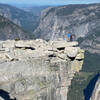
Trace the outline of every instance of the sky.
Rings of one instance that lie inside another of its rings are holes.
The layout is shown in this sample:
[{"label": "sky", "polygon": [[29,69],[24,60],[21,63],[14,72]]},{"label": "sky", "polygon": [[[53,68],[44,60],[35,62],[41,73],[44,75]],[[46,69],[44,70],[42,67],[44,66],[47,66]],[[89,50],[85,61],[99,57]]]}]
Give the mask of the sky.
[{"label": "sky", "polygon": [[100,0],[0,0],[0,3],[13,4],[29,4],[33,5],[31,4],[36,5],[60,5],[73,4],[82,4],[95,3],[100,3]]}]

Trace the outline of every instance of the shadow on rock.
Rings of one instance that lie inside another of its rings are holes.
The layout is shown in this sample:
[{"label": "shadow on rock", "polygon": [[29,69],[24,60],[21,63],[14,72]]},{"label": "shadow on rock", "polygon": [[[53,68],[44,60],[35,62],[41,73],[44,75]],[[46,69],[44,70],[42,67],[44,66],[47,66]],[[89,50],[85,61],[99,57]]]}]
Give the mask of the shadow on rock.
[{"label": "shadow on rock", "polygon": [[16,98],[12,99],[10,98],[9,93],[1,89],[0,90],[0,97],[4,99],[5,100],[18,100]]},{"label": "shadow on rock", "polygon": [[100,78],[100,73],[99,73],[89,82],[88,86],[84,89],[84,94],[85,100],[90,100],[90,96],[91,97],[96,84],[96,81],[97,83],[99,76]]}]

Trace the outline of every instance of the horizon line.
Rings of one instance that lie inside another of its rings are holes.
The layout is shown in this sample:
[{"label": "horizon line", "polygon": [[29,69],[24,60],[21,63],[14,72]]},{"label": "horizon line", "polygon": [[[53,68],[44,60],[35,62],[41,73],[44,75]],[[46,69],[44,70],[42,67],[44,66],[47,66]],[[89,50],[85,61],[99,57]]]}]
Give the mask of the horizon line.
[{"label": "horizon line", "polygon": [[62,4],[31,4],[23,3],[25,4],[19,3],[0,3],[1,4],[13,5],[17,5],[22,6],[20,5],[31,6],[29,5],[34,6],[60,6],[67,5],[71,5],[84,4],[99,4],[100,2],[97,2],[93,3],[74,3]]}]

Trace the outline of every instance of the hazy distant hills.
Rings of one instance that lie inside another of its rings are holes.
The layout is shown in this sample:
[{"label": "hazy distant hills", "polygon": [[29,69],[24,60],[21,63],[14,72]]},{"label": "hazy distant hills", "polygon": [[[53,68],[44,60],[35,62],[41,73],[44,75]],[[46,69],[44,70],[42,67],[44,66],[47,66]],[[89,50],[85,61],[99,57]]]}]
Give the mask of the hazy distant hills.
[{"label": "hazy distant hills", "polygon": [[39,22],[39,20],[37,16],[33,15],[33,13],[27,12],[18,8],[8,5],[4,4],[0,4],[0,15],[1,15],[7,18],[12,21],[16,24],[21,26],[26,30],[30,32],[33,32],[34,30],[37,26]]},{"label": "hazy distant hills", "polygon": [[40,17],[41,15],[41,11],[51,6],[36,6],[24,7],[23,6],[19,8],[23,9],[22,10],[32,13],[37,16]]},{"label": "hazy distant hills", "polygon": [[14,39],[16,40],[21,39],[28,39],[33,38],[33,35],[32,37],[30,33],[25,31],[20,27],[12,22],[6,18],[4,18],[4,17],[0,15],[0,40]]}]

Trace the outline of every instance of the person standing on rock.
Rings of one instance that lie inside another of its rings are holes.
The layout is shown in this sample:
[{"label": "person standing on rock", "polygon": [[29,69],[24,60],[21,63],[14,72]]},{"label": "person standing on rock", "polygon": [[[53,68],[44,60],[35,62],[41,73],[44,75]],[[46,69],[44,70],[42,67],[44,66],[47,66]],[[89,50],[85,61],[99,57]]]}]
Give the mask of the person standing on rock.
[{"label": "person standing on rock", "polygon": [[70,35],[71,35],[69,31],[67,37],[68,37],[68,41],[70,41]]},{"label": "person standing on rock", "polygon": [[73,41],[73,37],[71,32],[70,37],[70,41]]}]

